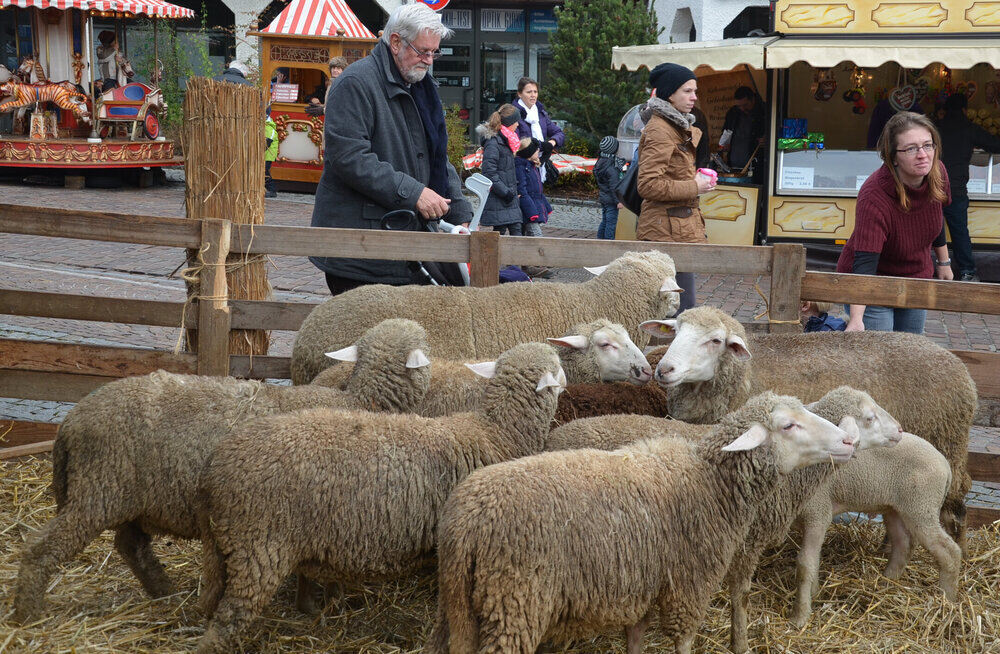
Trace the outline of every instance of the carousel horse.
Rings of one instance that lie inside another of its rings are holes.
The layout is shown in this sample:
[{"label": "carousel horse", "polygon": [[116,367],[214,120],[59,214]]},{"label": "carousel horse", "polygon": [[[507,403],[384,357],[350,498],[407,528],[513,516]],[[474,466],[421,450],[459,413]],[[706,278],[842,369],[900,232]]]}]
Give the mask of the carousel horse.
[{"label": "carousel horse", "polygon": [[33,84],[38,83],[48,83],[49,81],[41,64],[38,60],[38,53],[33,56],[25,56],[22,60],[17,72],[25,83],[29,83]]},{"label": "carousel horse", "polygon": [[38,105],[44,102],[51,102],[63,109],[71,111],[84,123],[90,123],[90,118],[86,103],[87,97],[83,93],[78,93],[70,82],[25,84],[12,79],[0,84],[0,97],[13,96],[12,100],[0,104],[0,113],[31,105]]},{"label": "carousel horse", "polygon": [[123,86],[129,83],[131,79],[134,75],[134,71],[129,60],[117,50],[115,54],[117,73],[117,81],[119,86]]}]

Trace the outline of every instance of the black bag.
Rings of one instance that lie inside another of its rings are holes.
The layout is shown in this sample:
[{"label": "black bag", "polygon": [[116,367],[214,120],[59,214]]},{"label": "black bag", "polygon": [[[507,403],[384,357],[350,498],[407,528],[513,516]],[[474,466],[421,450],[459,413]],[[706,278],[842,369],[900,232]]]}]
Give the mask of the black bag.
[{"label": "black bag", "polygon": [[550,159],[545,159],[543,164],[545,169],[546,177],[544,185],[551,185],[556,181],[559,175],[559,172]]},{"label": "black bag", "polygon": [[639,194],[637,187],[638,167],[638,152],[637,150],[632,162],[615,188],[615,194],[624,207],[633,213],[637,216],[641,213],[642,198]]}]

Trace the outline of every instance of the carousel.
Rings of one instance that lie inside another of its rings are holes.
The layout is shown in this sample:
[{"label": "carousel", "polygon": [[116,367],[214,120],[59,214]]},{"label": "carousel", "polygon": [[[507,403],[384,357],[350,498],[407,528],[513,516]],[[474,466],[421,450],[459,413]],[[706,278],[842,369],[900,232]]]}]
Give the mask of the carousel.
[{"label": "carousel", "polygon": [[[174,155],[174,143],[161,136],[160,119],[166,108],[158,83],[163,73],[157,61],[155,30],[160,18],[181,19],[194,17],[193,11],[159,0],[0,0],[0,27],[4,32],[0,49],[0,166],[11,168],[92,169],[165,167],[183,165],[183,158]],[[154,27],[152,69],[148,74],[149,84],[133,80],[134,71],[122,46],[123,22],[141,16],[151,19]],[[104,23],[114,22],[115,27],[95,33],[95,18]]]}]

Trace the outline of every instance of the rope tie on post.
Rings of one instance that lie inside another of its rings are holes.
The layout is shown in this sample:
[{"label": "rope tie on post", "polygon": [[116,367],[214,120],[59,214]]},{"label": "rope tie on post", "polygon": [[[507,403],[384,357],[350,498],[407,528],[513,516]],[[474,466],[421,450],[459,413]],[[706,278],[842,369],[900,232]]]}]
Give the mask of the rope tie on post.
[{"label": "rope tie on post", "polygon": [[757,292],[765,304],[765,310],[754,316],[754,320],[757,320],[766,315],[769,324],[800,324],[800,320],[775,320],[771,318],[769,314],[770,310],[769,304],[769,300],[763,292],[758,283],[754,283],[754,287]]}]

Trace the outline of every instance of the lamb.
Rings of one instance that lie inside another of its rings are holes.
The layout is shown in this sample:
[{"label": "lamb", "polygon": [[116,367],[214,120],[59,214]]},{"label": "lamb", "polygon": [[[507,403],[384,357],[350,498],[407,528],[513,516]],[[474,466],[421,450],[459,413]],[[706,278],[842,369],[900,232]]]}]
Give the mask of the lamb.
[{"label": "lamb", "polygon": [[844,510],[882,512],[885,517],[887,530],[892,542],[892,551],[884,574],[895,580],[904,570],[911,551],[910,534],[933,555],[939,566],[941,587],[949,600],[955,601],[962,553],[960,548],[941,527],[938,516],[951,482],[951,468],[946,458],[925,440],[913,434],[903,433],[900,442],[892,449],[876,449],[859,453],[851,464],[844,467],[810,496],[799,516],[803,526],[803,534],[798,557],[798,592],[793,620],[799,628],[805,625],[811,612],[811,600],[818,589],[818,568],[822,543],[833,516]]},{"label": "lamb", "polygon": [[15,591],[15,619],[24,623],[40,613],[49,579],[61,562],[71,559],[106,529],[115,529],[115,547],[149,594],[156,597],[173,593],[170,580],[150,547],[150,534],[166,534],[183,539],[200,536],[195,507],[198,477],[218,439],[250,418],[309,407],[339,407],[404,412],[420,401],[429,384],[426,333],[420,325],[408,320],[387,320],[367,331],[355,344],[337,355],[358,361],[346,391],[316,387],[283,387],[233,379],[171,374],[162,371],[107,383],[83,399],[65,416],[53,449],[53,485],[58,514],[43,527],[23,555]]},{"label": "lamb", "polygon": [[674,438],[649,439],[610,453],[591,449],[547,453],[478,470],[455,489],[445,506],[439,529],[439,605],[436,624],[424,651],[431,653],[534,652],[544,638],[559,640],[625,627],[629,654],[639,654],[643,634],[657,608],[662,629],[680,653],[688,653],[713,592],[720,586],[733,553],[742,543],[759,504],[764,503],[780,478],[795,469],[829,460],[847,461],[854,452],[854,440],[845,431],[806,410],[797,399],[764,392],[727,417],[697,444]]},{"label": "lamb", "polygon": [[[652,377],[652,368],[639,348],[634,344],[623,326],[601,319],[574,326],[562,337],[545,339],[556,347],[569,384],[625,381],[637,385],[646,384]],[[415,409],[415,413],[427,417],[435,417],[474,410],[481,396],[484,385],[481,378],[473,372],[462,362],[434,358],[431,363],[431,385],[422,403]],[[311,383],[341,389],[349,378],[353,365],[349,363],[340,363],[323,370]],[[657,389],[654,393],[666,397]]]},{"label": "lamb", "polygon": [[[836,471],[826,465],[811,466],[791,473],[778,484],[770,500],[763,506],[750,526],[745,545],[734,554],[727,577],[731,600],[731,648],[738,654],[747,651],[747,626],[746,599],[754,571],[765,548],[779,544],[785,537],[793,520],[803,509],[813,492],[832,483],[830,479],[852,469],[852,463]],[[697,441],[711,431],[712,426],[693,424],[671,419],[626,415],[593,418],[577,421],[553,430],[546,442],[546,451],[589,447],[610,450],[645,437],[673,436]],[[848,431],[857,431],[859,438],[858,449],[893,447],[900,439],[902,432],[898,422],[865,393],[842,385],[827,393],[818,401],[807,406],[808,410]]]},{"label": "lamb", "polygon": [[415,320],[427,328],[431,347],[436,356],[454,360],[482,360],[496,357],[504,350],[547,334],[562,334],[576,324],[603,318],[629,327],[632,340],[642,348],[648,337],[636,327],[643,320],[662,317],[675,312],[679,302],[675,267],[669,255],[656,251],[626,253],[605,267],[596,269],[598,276],[584,283],[506,284],[489,288],[367,285],[336,296],[315,308],[301,325],[293,345],[291,372],[293,384],[306,384],[331,363],[322,354],[347,345],[368,327],[385,318],[404,317]]},{"label": "lamb", "polygon": [[[494,363],[473,364],[477,371],[488,378],[479,411],[437,418],[361,413],[318,409],[265,418],[247,425],[220,443],[202,476],[200,491],[205,549],[203,608],[211,619],[197,652],[231,651],[241,630],[257,615],[274,594],[284,577],[297,569],[313,577],[335,580],[391,577],[409,569],[433,553],[439,512],[454,486],[476,468],[540,451],[566,378],[553,347],[543,343],[525,343],[508,350]],[[281,458],[269,456],[277,447],[284,453]]]},{"label": "lamb", "polygon": [[741,324],[715,307],[700,306],[683,312],[676,320],[650,321],[644,328],[662,335],[664,331],[677,334],[654,372],[657,382],[669,389],[670,416],[690,422],[712,423],[754,394],[766,390],[793,394],[805,401],[813,401],[829,390],[845,383],[867,391],[878,404],[900,420],[904,430],[924,437],[948,459],[952,472],[952,483],[942,509],[941,520],[947,532],[965,549],[965,495],[972,484],[967,469],[968,434],[977,405],[977,389],[962,361],[925,337],[906,333],[876,332],[781,334],[759,335],[748,338]]}]

